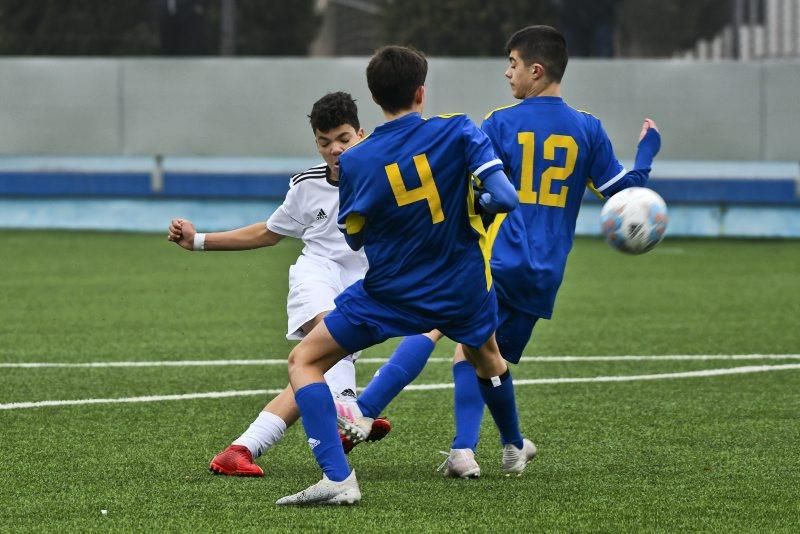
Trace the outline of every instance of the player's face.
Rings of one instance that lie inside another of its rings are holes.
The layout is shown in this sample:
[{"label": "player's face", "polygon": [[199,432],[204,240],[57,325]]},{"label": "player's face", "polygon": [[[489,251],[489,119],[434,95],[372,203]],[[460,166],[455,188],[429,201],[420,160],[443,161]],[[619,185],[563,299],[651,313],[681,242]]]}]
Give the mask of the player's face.
[{"label": "player's face", "polygon": [[512,50],[508,57],[509,65],[505,72],[505,76],[508,80],[514,97],[520,99],[524,98],[530,94],[534,84],[533,66],[526,66],[523,60],[521,59],[517,50]]},{"label": "player's face", "polygon": [[344,124],[325,132],[315,130],[317,149],[324,160],[331,170],[333,179],[338,179],[339,167],[339,156],[347,149],[364,137],[364,129],[356,130],[352,125]]}]

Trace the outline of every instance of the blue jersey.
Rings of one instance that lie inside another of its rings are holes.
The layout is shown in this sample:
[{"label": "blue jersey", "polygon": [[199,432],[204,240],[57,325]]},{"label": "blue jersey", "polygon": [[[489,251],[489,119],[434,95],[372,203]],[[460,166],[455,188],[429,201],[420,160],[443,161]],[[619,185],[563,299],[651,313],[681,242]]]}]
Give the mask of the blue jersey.
[{"label": "blue jersey", "polygon": [[532,315],[544,318],[551,317],[557,291],[562,281],[568,254],[572,246],[577,216],[587,185],[603,192],[622,179],[627,173],[615,156],[608,136],[597,118],[568,106],[560,97],[534,97],[488,114],[482,127],[491,140],[497,154],[503,160],[506,172],[518,191],[520,203],[517,209],[507,215],[499,214],[489,229],[489,235],[494,238],[491,266],[498,298],[506,305]]},{"label": "blue jersey", "polygon": [[359,228],[363,225],[363,243],[369,265],[363,286],[372,299],[433,319],[451,320],[472,314],[478,305],[485,300],[491,287],[491,276],[488,263],[489,251],[485,244],[485,234],[480,218],[474,214],[474,201],[470,175],[485,176],[503,168],[487,136],[465,115],[446,115],[425,119],[415,112],[375,128],[373,133],[340,156],[340,228],[357,223]]}]

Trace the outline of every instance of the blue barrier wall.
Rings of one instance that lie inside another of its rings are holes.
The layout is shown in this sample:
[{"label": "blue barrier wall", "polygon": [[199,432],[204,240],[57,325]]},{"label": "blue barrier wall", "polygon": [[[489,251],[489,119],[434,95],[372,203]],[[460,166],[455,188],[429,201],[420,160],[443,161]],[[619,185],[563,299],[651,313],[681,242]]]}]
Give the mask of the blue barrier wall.
[{"label": "blue barrier wall", "polygon": [[[19,228],[106,229],[132,231],[164,231],[170,218],[178,216],[192,219],[206,231],[228,229],[266,219],[288,190],[289,176],[319,162],[305,159],[237,158],[167,158],[159,162],[149,158],[7,158],[0,161],[0,227]],[[669,235],[698,236],[800,237],[800,165],[792,162],[667,162],[657,162],[648,185],[662,196],[670,207]],[[598,235],[600,201],[588,192],[576,229],[579,234]]]}]

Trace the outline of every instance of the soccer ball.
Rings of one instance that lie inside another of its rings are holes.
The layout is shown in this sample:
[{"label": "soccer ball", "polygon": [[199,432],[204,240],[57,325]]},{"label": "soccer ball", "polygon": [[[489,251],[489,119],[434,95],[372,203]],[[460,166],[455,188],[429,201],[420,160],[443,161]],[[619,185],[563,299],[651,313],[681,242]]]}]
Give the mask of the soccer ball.
[{"label": "soccer ball", "polygon": [[642,254],[654,248],[663,238],[668,222],[667,208],[665,202],[657,193],[650,189],[639,187],[630,187],[617,193],[607,200],[601,211],[601,229],[610,246],[622,252],[630,254]]}]

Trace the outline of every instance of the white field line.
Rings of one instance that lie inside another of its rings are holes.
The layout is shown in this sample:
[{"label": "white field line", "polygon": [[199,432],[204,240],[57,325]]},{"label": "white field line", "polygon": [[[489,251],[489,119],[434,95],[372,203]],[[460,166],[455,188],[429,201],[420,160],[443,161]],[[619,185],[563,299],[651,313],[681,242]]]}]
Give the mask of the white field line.
[{"label": "white field line", "polygon": [[[113,361],[76,363],[42,362],[0,363],[0,368],[23,368],[27,369],[42,368],[122,368],[167,367],[245,366],[286,365],[286,358],[276,359],[237,359],[215,360],[173,360],[151,361]],[[657,355],[653,356],[641,355],[575,356],[522,357],[521,362],[555,363],[566,362],[656,361],[710,361],[719,360],[724,361],[753,360],[793,360],[800,359],[800,354],[741,354],[739,355]],[[385,363],[388,358],[361,358],[357,361],[363,363]],[[451,363],[451,358],[429,358],[428,363]]]},{"label": "white field line", "polygon": [[177,400],[209,399],[218,398],[269,395],[277,395],[282,389],[262,389],[258,390],[248,390],[213,392],[166,395],[157,395],[120,398],[106,398],[63,400],[54,400],[0,404],[0,410],[7,410],[33,408],[61,406],[132,403],[155,402]]},{"label": "white field line", "polygon": [[[559,378],[520,379],[514,381],[515,386],[607,382],[620,382],[707,377],[791,370],[800,370],[800,363],[793,364],[750,366],[658,374]],[[65,406],[95,404],[108,404],[150,402],[251,396],[273,395],[279,393],[282,389],[263,389],[259,390],[248,390],[148,396],[120,398],[92,399],[58,400],[0,404],[0,410],[7,410],[56,406]],[[414,391],[453,389],[453,383],[440,383],[438,384],[427,384],[409,385],[404,389]]]}]

